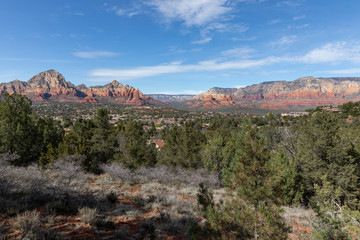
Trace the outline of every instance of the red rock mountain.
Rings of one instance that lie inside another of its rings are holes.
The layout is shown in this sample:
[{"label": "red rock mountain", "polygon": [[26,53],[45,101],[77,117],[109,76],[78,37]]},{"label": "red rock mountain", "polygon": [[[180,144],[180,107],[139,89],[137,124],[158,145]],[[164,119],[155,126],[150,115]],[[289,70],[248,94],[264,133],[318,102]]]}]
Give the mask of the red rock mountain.
[{"label": "red rock mountain", "polygon": [[193,101],[188,104],[195,107],[201,106],[203,108],[212,108],[211,106],[215,104],[219,107],[225,107],[233,105],[237,105],[249,107],[286,109],[301,108],[323,105],[336,105],[351,101],[360,101],[360,78],[349,77],[347,78],[324,78],[304,77],[291,82],[281,81],[266,82],[237,89],[235,88],[213,88],[206,92],[195,97]]},{"label": "red rock mountain", "polygon": [[7,83],[0,84],[0,95],[5,92],[23,94],[27,96],[34,101],[56,101],[79,102],[87,103],[108,102],[135,105],[146,105],[153,101],[152,99],[139,91],[139,89],[135,89],[127,85],[124,86],[115,80],[112,82],[103,86],[87,87],[83,84],[75,86],[71,83],[66,81],[64,77],[58,72],[54,70],[49,70],[44,72],[43,72],[36,75],[26,82],[22,82],[17,80]]}]

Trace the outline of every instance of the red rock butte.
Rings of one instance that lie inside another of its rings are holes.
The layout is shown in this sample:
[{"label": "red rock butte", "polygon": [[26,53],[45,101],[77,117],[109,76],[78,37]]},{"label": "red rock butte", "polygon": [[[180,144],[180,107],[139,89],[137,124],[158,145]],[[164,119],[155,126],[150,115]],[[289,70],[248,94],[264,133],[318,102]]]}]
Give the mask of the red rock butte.
[{"label": "red rock butte", "polygon": [[7,83],[0,84],[0,95],[6,92],[10,94],[15,93],[25,95],[33,101],[38,102],[50,101],[67,102],[94,103],[105,102],[134,105],[139,106],[150,104],[153,100],[144,94],[139,90],[127,85],[123,85],[115,80],[108,84],[101,86],[87,87],[83,84],[76,86],[71,83],[66,81],[64,77],[58,72],[54,70],[47,70],[34,76],[26,82],[24,82],[17,80]]}]

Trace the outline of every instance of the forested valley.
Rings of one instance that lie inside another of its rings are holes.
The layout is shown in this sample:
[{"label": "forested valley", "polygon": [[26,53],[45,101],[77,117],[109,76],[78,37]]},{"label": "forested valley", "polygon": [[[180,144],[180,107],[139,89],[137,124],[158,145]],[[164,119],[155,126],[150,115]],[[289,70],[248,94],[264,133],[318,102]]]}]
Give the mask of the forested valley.
[{"label": "forested valley", "polygon": [[[111,124],[108,109],[100,108],[92,119],[80,119],[66,124],[48,117],[37,116],[33,112],[30,100],[24,96],[3,94],[0,107],[0,235],[5,239],[237,239],[360,239],[360,103],[347,103],[338,107],[340,111],[331,111],[332,107],[311,109],[304,116],[296,117],[276,115],[270,112],[264,116],[228,117],[217,115],[205,122],[201,118],[185,121],[177,126],[157,130],[154,124],[148,129],[144,129],[142,122],[130,118]],[[308,217],[312,230],[296,235],[290,218],[285,216],[289,209],[300,209],[314,212],[314,216]],[[162,139],[165,144],[160,147],[152,142],[154,138]]]}]

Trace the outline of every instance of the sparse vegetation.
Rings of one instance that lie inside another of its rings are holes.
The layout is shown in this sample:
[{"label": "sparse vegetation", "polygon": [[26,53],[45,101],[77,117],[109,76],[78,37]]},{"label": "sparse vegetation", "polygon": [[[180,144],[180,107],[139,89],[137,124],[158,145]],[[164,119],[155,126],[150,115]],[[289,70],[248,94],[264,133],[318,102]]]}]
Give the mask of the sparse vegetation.
[{"label": "sparse vegetation", "polygon": [[[82,233],[94,238],[109,236],[137,238],[163,239],[170,235],[175,238],[216,239],[285,239],[296,235],[304,238],[327,239],[356,239],[360,234],[359,180],[360,176],[360,148],[358,121],[345,121],[346,116],[319,108],[302,117],[284,119],[279,115],[269,114],[262,118],[245,119],[222,117],[207,119],[206,127],[200,118],[158,131],[155,127],[145,130],[142,122],[129,119],[118,122],[116,126],[110,123],[108,110],[100,109],[93,119],[75,121],[71,128],[65,132],[61,124],[50,119],[35,116],[31,111],[30,104],[26,99],[18,96],[8,96],[0,105],[0,131],[10,128],[16,134],[24,135],[24,142],[6,133],[0,136],[0,214],[2,219],[0,231],[6,238],[55,239],[76,237]],[[26,123],[32,132],[29,137],[27,130],[15,128],[10,118],[19,124]],[[165,145],[156,149],[151,139],[155,136],[164,140]],[[357,104],[349,104],[343,107],[355,117]],[[7,114],[10,108],[23,109],[22,113]]]}]

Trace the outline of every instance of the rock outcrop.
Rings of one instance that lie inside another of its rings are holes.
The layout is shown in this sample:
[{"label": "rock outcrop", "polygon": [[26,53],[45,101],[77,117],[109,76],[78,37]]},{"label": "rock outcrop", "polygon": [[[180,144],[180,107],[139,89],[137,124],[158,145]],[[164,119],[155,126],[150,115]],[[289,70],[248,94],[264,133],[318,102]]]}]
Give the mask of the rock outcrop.
[{"label": "rock outcrop", "polygon": [[127,85],[124,86],[115,80],[112,82],[103,86],[87,87],[83,84],[75,86],[71,83],[66,81],[64,77],[58,72],[54,70],[48,70],[34,76],[26,82],[24,82],[17,80],[7,83],[0,84],[0,95],[4,92],[11,94],[15,93],[27,95],[28,97],[34,101],[63,101],[87,103],[110,102],[122,104],[137,105],[145,105],[152,101],[152,99],[140,92],[140,90]]},{"label": "rock outcrop", "polygon": [[[285,109],[290,108],[297,108],[310,107],[322,105],[336,105],[351,101],[360,101],[360,78],[350,77],[352,78],[324,78],[304,77],[291,82],[283,81],[278,81],[266,82],[237,89],[227,89],[215,88],[211,89],[207,92],[197,96],[193,99],[202,101],[203,108],[211,107],[215,101],[223,106],[236,105],[240,105],[250,107]],[[225,92],[230,93],[231,99],[224,100]],[[199,105],[199,101],[193,101],[194,108]]]}]

